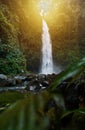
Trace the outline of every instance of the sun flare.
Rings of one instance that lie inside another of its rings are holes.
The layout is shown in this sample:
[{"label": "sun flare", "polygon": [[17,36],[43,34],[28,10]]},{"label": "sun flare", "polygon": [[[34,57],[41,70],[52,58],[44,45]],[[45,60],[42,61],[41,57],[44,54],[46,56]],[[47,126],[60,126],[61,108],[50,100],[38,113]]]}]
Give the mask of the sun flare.
[{"label": "sun flare", "polygon": [[45,16],[50,10],[52,6],[52,0],[40,0],[38,7],[39,7],[39,11],[41,16]]}]

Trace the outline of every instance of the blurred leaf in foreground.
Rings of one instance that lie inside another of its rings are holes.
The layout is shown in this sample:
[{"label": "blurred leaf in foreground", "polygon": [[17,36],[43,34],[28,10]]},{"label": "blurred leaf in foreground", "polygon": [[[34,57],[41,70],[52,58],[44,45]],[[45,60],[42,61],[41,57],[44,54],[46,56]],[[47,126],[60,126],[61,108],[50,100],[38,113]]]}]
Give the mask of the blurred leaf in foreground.
[{"label": "blurred leaf in foreground", "polygon": [[[30,96],[30,97],[23,100],[21,100],[12,105],[4,112],[0,115],[0,130],[35,130],[33,129],[38,130],[43,130],[47,129],[48,123],[49,123],[48,120],[47,115],[46,117],[43,111],[44,109],[43,99],[41,95],[34,95]],[[37,102],[37,106],[36,104]],[[43,112],[40,112],[41,111]]]},{"label": "blurred leaf in foreground", "polygon": [[74,76],[78,75],[85,70],[85,58],[82,58],[80,61],[75,64],[72,64],[74,65],[70,67],[66,70],[60,73],[57,77],[53,83],[50,88],[51,91],[55,91],[57,86],[62,82],[67,79],[70,78],[74,77]]}]

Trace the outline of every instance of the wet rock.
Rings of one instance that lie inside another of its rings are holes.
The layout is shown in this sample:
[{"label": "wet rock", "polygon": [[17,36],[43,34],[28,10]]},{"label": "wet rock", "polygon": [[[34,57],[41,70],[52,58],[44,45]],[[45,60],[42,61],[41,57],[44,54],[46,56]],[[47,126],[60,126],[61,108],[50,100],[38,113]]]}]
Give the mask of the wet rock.
[{"label": "wet rock", "polygon": [[24,81],[22,84],[23,86],[27,86],[28,85],[28,81]]},{"label": "wet rock", "polygon": [[46,80],[46,75],[44,74],[39,74],[38,77],[38,79],[42,81],[42,80]]},{"label": "wet rock", "polygon": [[39,91],[41,88],[41,86],[38,80],[33,80],[35,81],[31,81],[30,84],[29,82],[26,88],[26,90],[31,91]]},{"label": "wet rock", "polygon": [[56,77],[56,74],[49,74],[46,76],[46,80],[50,82],[48,83],[52,83]]},{"label": "wet rock", "polygon": [[36,87],[37,86],[29,86],[29,90],[31,91],[35,91]]},{"label": "wet rock", "polygon": [[9,78],[8,81],[7,86],[11,87],[12,86],[16,86],[16,80],[13,78]]},{"label": "wet rock", "polygon": [[22,84],[26,79],[26,77],[24,76],[15,76],[14,79],[16,80],[16,84]]},{"label": "wet rock", "polygon": [[42,87],[41,90],[45,90],[46,88],[47,87]]},{"label": "wet rock", "polygon": [[24,91],[25,90],[28,91],[32,91],[37,92],[41,91],[47,88],[54,79],[55,78],[55,74],[50,75],[40,74],[39,75],[37,74],[21,75],[18,75],[14,77],[9,77],[9,78],[6,76],[2,74],[0,76],[1,77],[0,81],[1,79],[0,85],[1,87],[5,86],[3,87],[14,87],[12,86],[17,87],[25,87]]},{"label": "wet rock", "polygon": [[7,80],[7,76],[3,74],[0,74],[0,87],[3,87],[7,85],[8,81]]},{"label": "wet rock", "polygon": [[0,80],[7,80],[7,76],[3,74],[0,74]]},{"label": "wet rock", "polygon": [[26,89],[27,91],[31,91],[29,90],[34,91],[38,91],[36,92],[41,91],[45,89],[51,84],[54,79],[56,75],[54,74],[50,75],[52,74],[49,75],[41,74],[37,75],[28,75],[27,78],[28,83]]},{"label": "wet rock", "polygon": [[47,87],[49,86],[49,82],[47,81],[43,81],[42,84],[42,86]]},{"label": "wet rock", "polygon": [[27,75],[26,79],[27,81],[31,81],[35,79],[36,77],[37,79],[37,75],[31,74],[32,75]]}]

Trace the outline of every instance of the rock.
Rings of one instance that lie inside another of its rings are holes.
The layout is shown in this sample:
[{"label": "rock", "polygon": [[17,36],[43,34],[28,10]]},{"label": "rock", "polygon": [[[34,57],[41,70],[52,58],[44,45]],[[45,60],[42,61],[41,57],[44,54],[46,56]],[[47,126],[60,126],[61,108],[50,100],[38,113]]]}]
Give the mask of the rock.
[{"label": "rock", "polygon": [[46,80],[46,75],[44,74],[39,74],[38,77],[39,80]]},{"label": "rock", "polygon": [[42,84],[43,87],[48,87],[49,86],[49,82],[47,81],[43,81]]},{"label": "rock", "polygon": [[41,90],[47,89],[46,88],[49,84],[49,82],[47,81],[43,81],[43,82],[40,80],[36,79],[34,80],[30,82],[29,82],[26,88],[27,91],[32,91],[36,92],[34,91],[39,92]]},{"label": "rock", "polygon": [[15,76],[15,79],[19,79],[23,81],[27,80],[26,79],[26,76]]},{"label": "rock", "polygon": [[8,87],[15,86],[16,86],[16,80],[13,78],[9,78],[8,81],[7,87],[8,85]]},{"label": "rock", "polygon": [[28,81],[24,81],[22,85],[25,86],[29,85],[28,84]]},{"label": "rock", "polygon": [[32,91],[37,92],[41,91],[45,89],[49,86],[50,82],[51,84],[55,76],[54,74],[52,75],[38,74],[40,75],[36,74],[22,75],[18,75],[14,77],[9,77],[9,78],[6,76],[2,74],[0,74],[0,82],[1,80],[0,85],[2,88],[3,86],[6,87],[14,87],[12,86],[16,87],[19,86],[17,87],[25,86],[25,90],[28,91]]},{"label": "rock", "polygon": [[37,79],[36,81],[36,79],[28,83],[27,87],[26,88],[27,91],[33,91],[36,92],[34,91],[38,92],[41,88],[42,87],[39,80]]},{"label": "rock", "polygon": [[31,91],[35,91],[36,87],[37,86],[30,86],[29,89]]},{"label": "rock", "polygon": [[3,74],[0,74],[0,80],[7,80],[7,76]]},{"label": "rock", "polygon": [[42,87],[41,90],[45,90],[46,88],[47,87]]},{"label": "rock", "polygon": [[7,76],[3,74],[0,74],[0,87],[8,86],[7,85],[8,81],[7,80]]},{"label": "rock", "polygon": [[53,83],[51,82],[55,79],[56,75],[52,74],[53,75],[49,74],[46,76],[46,80],[50,82],[48,83]]},{"label": "rock", "polygon": [[35,79],[36,77],[37,79],[37,76],[33,74],[29,75],[28,75],[26,79],[27,81],[31,81]]},{"label": "rock", "polygon": [[47,88],[50,84],[50,82],[51,84],[54,79],[56,75],[54,74],[50,75],[52,74],[48,75],[43,74],[35,75],[34,74],[32,75],[33,74],[27,76],[27,78],[28,84],[26,88],[27,91],[37,91],[38,92]]},{"label": "rock", "polygon": [[14,79],[16,80],[16,84],[22,84],[25,80],[26,82],[26,77],[24,76],[15,76]]}]

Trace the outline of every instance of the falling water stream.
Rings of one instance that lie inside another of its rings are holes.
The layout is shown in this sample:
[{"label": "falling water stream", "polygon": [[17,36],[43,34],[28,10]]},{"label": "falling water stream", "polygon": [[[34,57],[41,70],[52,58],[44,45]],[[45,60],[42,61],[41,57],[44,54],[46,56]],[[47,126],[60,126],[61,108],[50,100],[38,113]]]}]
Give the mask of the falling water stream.
[{"label": "falling water stream", "polygon": [[50,36],[49,31],[49,29],[45,20],[43,18],[43,27],[42,40],[42,59],[41,72],[43,74],[52,74],[54,72],[53,69],[53,64],[52,51],[52,45]]}]

